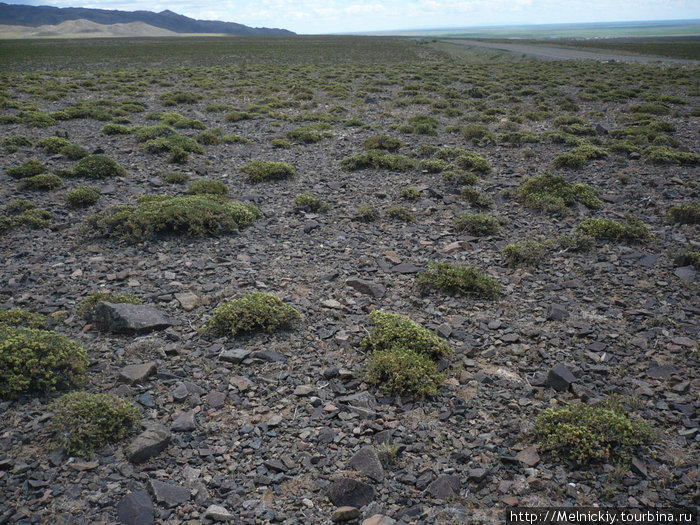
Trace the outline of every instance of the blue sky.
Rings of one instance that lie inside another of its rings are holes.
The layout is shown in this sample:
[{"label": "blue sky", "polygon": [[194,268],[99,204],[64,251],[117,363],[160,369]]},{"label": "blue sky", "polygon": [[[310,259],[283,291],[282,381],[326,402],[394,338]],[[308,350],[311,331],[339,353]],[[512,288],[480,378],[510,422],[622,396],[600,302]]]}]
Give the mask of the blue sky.
[{"label": "blue sky", "polygon": [[167,9],[198,19],[219,20],[241,23],[249,26],[286,28],[301,34],[311,34],[449,27],[615,21],[689,19],[700,18],[700,0],[432,0],[248,0],[212,1],[154,0],[148,3],[129,0],[104,0],[100,1],[82,0],[27,0],[21,1],[3,0],[7,3],[31,5],[48,5],[58,7],[85,7],[107,9],[160,11]]}]

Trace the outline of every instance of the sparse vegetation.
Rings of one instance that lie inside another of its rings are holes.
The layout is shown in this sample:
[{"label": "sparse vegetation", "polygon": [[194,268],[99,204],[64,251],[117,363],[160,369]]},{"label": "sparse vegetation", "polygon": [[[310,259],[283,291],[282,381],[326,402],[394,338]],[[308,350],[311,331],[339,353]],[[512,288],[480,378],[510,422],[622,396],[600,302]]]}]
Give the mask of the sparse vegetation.
[{"label": "sparse vegetation", "polygon": [[628,242],[637,243],[647,242],[653,239],[653,235],[645,224],[634,216],[628,216],[623,223],[604,218],[596,218],[588,219],[577,225],[574,231],[576,236],[590,237],[594,239],[606,239],[618,242],[624,241]]},{"label": "sparse vegetation", "polygon": [[362,144],[363,148],[367,150],[385,150],[391,152],[396,152],[401,148],[402,144],[400,140],[386,135],[376,135],[365,140]]},{"label": "sparse vegetation", "polygon": [[390,218],[407,222],[415,222],[416,219],[414,215],[410,210],[405,207],[401,206],[391,206],[387,211],[387,216]]},{"label": "sparse vegetation", "polygon": [[98,154],[87,156],[78,162],[73,171],[73,176],[81,178],[100,179],[115,177],[125,177],[127,174],[126,170],[114,160],[104,155]]},{"label": "sparse vegetation", "polygon": [[591,209],[598,209],[602,207],[602,203],[594,189],[585,184],[573,184],[568,182],[564,176],[547,173],[546,174],[526,179],[518,190],[518,196],[528,206],[541,211],[552,214],[556,213],[567,214],[572,206],[578,202]]},{"label": "sparse vegetation", "polygon": [[294,200],[294,204],[299,208],[314,212],[324,212],[329,210],[330,206],[319,198],[314,196],[310,194],[306,194],[302,193],[297,195]]},{"label": "sparse vegetation", "polygon": [[18,187],[23,190],[52,190],[60,188],[64,185],[63,181],[58,175],[47,173],[42,173],[34,176],[23,178],[20,181]]},{"label": "sparse vegetation", "polygon": [[271,333],[278,330],[289,330],[294,329],[301,319],[300,314],[293,308],[274,295],[260,292],[251,292],[245,296],[220,304],[213,312],[208,324],[208,330],[220,335],[226,335],[234,337],[240,334],[247,334],[259,332]]},{"label": "sparse vegetation", "polygon": [[253,161],[241,167],[241,171],[247,175],[247,180],[254,183],[272,180],[281,180],[291,178],[296,175],[296,171],[293,166],[285,162],[263,161]]},{"label": "sparse vegetation", "polygon": [[405,172],[417,166],[414,161],[406,156],[388,153],[383,150],[370,150],[365,153],[345,158],[341,161],[341,165],[345,170],[354,171],[367,168],[384,169],[391,171]]},{"label": "sparse vegetation", "polygon": [[463,295],[472,295],[478,297],[492,299],[497,297],[500,290],[499,283],[481,271],[471,266],[460,265],[444,262],[430,264],[427,270],[419,273],[416,278],[417,285],[424,290],[432,289],[452,292]]},{"label": "sparse vegetation", "polygon": [[684,204],[672,206],[667,212],[666,217],[667,221],[671,224],[700,224],[700,203]]},{"label": "sparse vegetation", "polygon": [[20,165],[7,169],[6,174],[11,177],[17,179],[21,179],[28,178],[43,173],[47,170],[40,162],[35,159],[30,159]]},{"label": "sparse vegetation", "polygon": [[535,267],[542,261],[544,257],[551,248],[551,243],[547,242],[533,241],[522,241],[524,242],[510,244],[506,245],[501,251],[504,260],[507,265],[512,267],[519,266],[528,266]]},{"label": "sparse vegetation", "polygon": [[477,214],[465,213],[455,218],[453,225],[454,229],[459,232],[466,232],[478,237],[479,236],[493,235],[498,232],[500,224],[498,218],[485,214]]},{"label": "sparse vegetation", "polygon": [[201,180],[194,181],[189,184],[186,192],[191,195],[218,195],[222,196],[228,194],[228,187],[221,181],[210,179],[199,179]]}]

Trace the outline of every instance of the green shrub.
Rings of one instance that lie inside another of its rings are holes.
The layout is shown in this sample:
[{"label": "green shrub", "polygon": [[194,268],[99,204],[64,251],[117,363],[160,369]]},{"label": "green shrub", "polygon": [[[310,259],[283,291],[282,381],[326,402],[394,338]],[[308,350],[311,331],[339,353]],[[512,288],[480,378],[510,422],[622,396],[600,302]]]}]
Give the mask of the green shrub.
[{"label": "green shrub", "polygon": [[34,143],[24,135],[13,135],[15,136],[7,137],[3,138],[1,144],[9,154],[17,151],[22,147],[31,147]]},{"label": "green shrub", "polygon": [[161,175],[163,181],[169,184],[183,184],[189,180],[189,175],[185,173],[179,172],[167,172]]},{"label": "green shrub", "polygon": [[468,124],[461,130],[463,137],[467,140],[475,143],[480,141],[491,136],[488,126],[481,124]]},{"label": "green shrub", "polygon": [[248,112],[240,111],[231,111],[225,115],[225,121],[230,122],[239,122],[237,121],[252,119],[254,115]]},{"label": "green shrub", "polygon": [[104,155],[97,154],[87,156],[78,162],[73,171],[73,175],[80,178],[101,179],[112,177],[123,177],[127,175],[126,171],[119,163]]},{"label": "green shrub", "polygon": [[334,135],[327,131],[322,131],[331,128],[330,125],[323,123],[317,123],[292,130],[286,133],[287,138],[304,143],[315,143]]},{"label": "green shrub", "polygon": [[130,134],[132,130],[128,127],[124,125],[118,124],[107,124],[101,128],[100,133],[107,135],[123,135]]},{"label": "green shrub", "polygon": [[105,445],[122,440],[130,434],[133,427],[139,418],[139,411],[131,402],[110,394],[95,394],[84,392],[73,392],[62,396],[56,400],[48,407],[53,414],[50,422],[50,428],[55,434],[54,440],[69,456],[88,456],[97,449]]},{"label": "green shrub", "polygon": [[407,317],[379,310],[375,310],[369,314],[373,327],[360,344],[365,351],[382,351],[394,349],[398,347],[427,356],[432,359],[451,356],[452,352],[446,341],[435,333],[422,327]]},{"label": "green shrub", "polygon": [[151,237],[160,233],[175,233],[193,236],[226,234],[249,226],[263,214],[252,204],[226,200],[209,195],[194,195],[183,197],[172,197],[161,195],[146,195],[139,198],[137,207],[119,206],[87,220],[84,227],[86,231],[93,231],[99,235],[122,238],[126,240],[135,241]]},{"label": "green shrub", "polygon": [[623,223],[604,218],[594,218],[588,219],[577,225],[574,230],[575,235],[580,236],[588,236],[594,239],[607,239],[615,241],[640,242],[646,242],[652,240],[654,236],[643,222],[632,216],[628,216]]},{"label": "green shrub", "polygon": [[86,382],[86,369],[88,362],[85,350],[76,343],[53,331],[27,328],[19,328],[4,325],[0,327],[0,398],[14,398],[23,393],[43,393],[80,387]]},{"label": "green shrub", "polygon": [[18,187],[23,190],[52,190],[57,189],[63,186],[63,180],[55,174],[43,173],[34,176],[21,179]]},{"label": "green shrub", "polygon": [[643,154],[651,164],[674,164],[695,165],[700,164],[700,154],[685,152],[677,152],[667,146],[650,146],[643,150]]},{"label": "green shrub", "polygon": [[418,167],[422,172],[433,173],[439,173],[445,170],[451,166],[447,161],[440,159],[425,159],[420,161]]},{"label": "green shrub", "polygon": [[472,152],[465,152],[455,158],[454,163],[460,169],[486,173],[492,170],[490,163],[479,154]]},{"label": "green shrub", "polygon": [[502,249],[501,253],[507,265],[512,267],[524,265],[525,266],[537,266],[543,259],[546,254],[551,248],[551,244],[547,242],[531,241],[525,241],[519,243],[509,244]]},{"label": "green shrub", "polygon": [[306,209],[310,211],[316,212],[321,211],[327,211],[331,208],[327,203],[323,202],[320,198],[313,196],[309,194],[299,194],[294,198],[294,203],[297,207]]},{"label": "green shrub", "polygon": [[176,131],[172,127],[161,124],[160,125],[150,126],[145,126],[136,128],[136,137],[139,142],[147,142],[155,139],[168,137],[176,134]]},{"label": "green shrub", "polygon": [[673,224],[700,224],[700,203],[693,203],[691,204],[684,204],[672,206],[667,212],[666,217],[668,223]]},{"label": "green shrub", "polygon": [[534,432],[540,440],[540,447],[544,450],[570,459],[580,464],[615,461],[629,462],[633,453],[641,446],[650,443],[655,437],[651,426],[645,422],[632,420],[618,407],[609,404],[596,406],[579,404],[558,408],[549,408],[538,415],[535,421]]},{"label": "green shrub", "polygon": [[201,121],[183,116],[178,113],[170,112],[172,113],[159,113],[152,115],[160,120],[162,124],[169,125],[181,129],[186,128],[203,130],[207,128]]},{"label": "green shrub", "polygon": [[167,92],[160,95],[160,99],[163,105],[168,106],[173,106],[179,104],[192,104],[198,102],[205,97],[197,93],[185,91],[174,91],[172,92]]},{"label": "green shrub", "polygon": [[378,135],[366,139],[361,146],[366,150],[384,150],[392,152],[398,151],[402,146],[401,140],[385,135]]},{"label": "green shrub", "polygon": [[415,161],[402,155],[390,154],[383,150],[370,150],[362,154],[344,158],[341,162],[341,167],[349,171],[354,171],[367,168],[384,169],[392,171],[404,172],[416,167]]},{"label": "green shrub", "polygon": [[35,147],[42,149],[48,153],[53,154],[57,154],[61,152],[65,147],[71,144],[68,140],[57,136],[52,136],[40,140],[36,143]]},{"label": "green shrub", "polygon": [[364,222],[373,222],[380,216],[375,208],[364,205],[358,207],[357,214],[357,220]]},{"label": "green shrub", "polygon": [[527,143],[538,143],[541,141],[540,137],[532,133],[519,131],[512,131],[510,132],[501,133],[497,136],[499,141],[510,145],[515,147],[520,146]]},{"label": "green shrub", "polygon": [[154,153],[168,152],[172,153],[178,151],[182,151],[188,153],[196,153],[201,154],[206,153],[204,149],[198,142],[191,138],[176,134],[175,134],[164,137],[160,137],[149,140],[145,143],[145,149],[150,153]]},{"label": "green shrub", "polygon": [[18,166],[13,167],[6,170],[6,174],[11,177],[17,179],[21,179],[31,177],[45,172],[46,168],[41,163],[35,159],[30,159]]},{"label": "green shrub", "polygon": [[416,222],[416,219],[413,213],[408,209],[402,206],[391,206],[387,211],[387,216],[390,218],[407,222]]},{"label": "green shrub", "polygon": [[168,158],[169,162],[177,164],[185,164],[189,159],[189,153],[184,149],[178,146],[169,148],[170,153]]},{"label": "green shrub", "polygon": [[187,194],[194,195],[226,195],[228,192],[228,187],[221,181],[210,179],[200,179],[192,182],[188,185]]},{"label": "green shrub", "polygon": [[644,104],[631,106],[628,111],[631,113],[643,113],[651,115],[666,115],[670,114],[670,109],[666,106],[661,104],[652,103],[648,104]]},{"label": "green shrub", "polygon": [[88,156],[89,152],[85,149],[81,147],[74,144],[69,144],[61,150],[61,154],[70,160],[79,160],[84,158]]},{"label": "green shrub", "polygon": [[421,198],[421,192],[417,189],[413,187],[402,187],[400,190],[400,197],[405,200],[411,201],[415,201]]},{"label": "green shrub", "polygon": [[67,192],[64,197],[68,204],[73,207],[85,207],[93,205],[99,200],[101,193],[99,188],[94,186],[79,186],[74,189]]},{"label": "green shrub", "polygon": [[364,370],[364,377],[367,382],[378,387],[385,392],[395,394],[411,394],[422,397],[435,395],[445,378],[438,370],[436,358],[449,356],[452,352],[445,340],[404,316],[375,310],[369,316],[374,326],[367,336],[361,343],[363,349],[373,352]]},{"label": "green shrub", "polygon": [[602,207],[602,202],[597,196],[596,192],[589,186],[585,184],[571,184],[563,176],[546,173],[546,174],[526,179],[518,190],[518,196],[528,206],[546,213],[557,213],[564,214],[568,213],[570,207],[579,202],[591,209],[597,209]]},{"label": "green shrub", "polygon": [[460,170],[450,170],[442,173],[443,180],[447,182],[456,186],[473,185],[478,183],[479,179],[477,175],[472,172],[468,171]]},{"label": "green shrub", "polygon": [[45,316],[37,313],[24,311],[19,309],[7,310],[0,308],[0,326],[11,326],[17,328],[23,328],[46,329],[48,326],[47,321]]},{"label": "green shrub", "polygon": [[482,209],[486,209],[492,206],[494,202],[492,198],[480,192],[474,188],[470,186],[464,186],[461,191],[461,197],[471,203],[474,207]]},{"label": "green shrub", "polygon": [[4,216],[0,216],[0,234],[22,226],[27,226],[31,228],[44,228],[49,227],[53,215],[46,210],[39,208],[31,202],[26,200],[13,200],[8,203],[4,211]]},{"label": "green shrub", "polygon": [[485,214],[478,214],[464,213],[454,219],[453,224],[454,229],[459,232],[463,232],[465,231],[475,236],[493,235],[497,233],[500,225],[498,219],[492,216]]},{"label": "green shrub", "polygon": [[25,123],[31,126],[42,128],[53,126],[56,122],[54,118],[50,115],[40,111],[32,110],[27,110],[19,113],[19,118]]},{"label": "green shrub", "polygon": [[291,147],[291,143],[287,140],[277,138],[279,139],[273,139],[271,143],[273,147],[281,149],[287,149]]},{"label": "green shrub", "polygon": [[295,328],[300,320],[300,314],[293,308],[274,295],[258,292],[252,292],[242,297],[221,304],[214,310],[207,329],[219,335],[235,336],[242,333],[266,332],[271,333],[277,330],[289,330]]},{"label": "green shrub", "polygon": [[264,161],[253,161],[242,166],[241,171],[247,175],[247,181],[255,183],[270,180],[279,180],[291,178],[296,175],[296,171],[294,167],[289,164],[284,162]]},{"label": "green shrub", "polygon": [[252,142],[251,140],[241,136],[237,134],[228,134],[222,136],[222,141],[227,144],[239,143],[244,144],[251,144]]},{"label": "green shrub", "polygon": [[695,267],[696,269],[700,269],[700,251],[694,250],[693,251],[691,247],[687,247],[684,253],[678,256],[674,260],[674,266],[678,267],[691,265]]},{"label": "green shrub", "polygon": [[199,144],[206,145],[214,145],[219,144],[223,142],[223,131],[219,128],[215,128],[204,131],[198,134],[195,139]]},{"label": "green shrub", "polygon": [[430,264],[428,269],[421,272],[416,276],[416,284],[423,290],[433,289],[452,292],[463,295],[473,295],[477,297],[492,299],[497,297],[501,286],[493,279],[474,267],[443,262]]},{"label": "green shrub", "polygon": [[558,168],[562,168],[579,169],[584,166],[588,160],[606,157],[608,153],[603,149],[593,145],[584,143],[567,153],[563,153],[556,156],[553,162],[553,165]]},{"label": "green shrub", "polygon": [[93,322],[94,309],[98,302],[122,303],[135,304],[141,304],[141,299],[132,294],[123,294],[117,295],[104,292],[93,292],[84,299],[80,301],[76,307],[75,311],[78,316],[89,322]]},{"label": "green shrub", "polygon": [[437,136],[437,131],[436,129],[440,122],[434,117],[427,115],[416,115],[408,119],[408,125],[399,127],[399,130],[406,133],[412,133]]}]

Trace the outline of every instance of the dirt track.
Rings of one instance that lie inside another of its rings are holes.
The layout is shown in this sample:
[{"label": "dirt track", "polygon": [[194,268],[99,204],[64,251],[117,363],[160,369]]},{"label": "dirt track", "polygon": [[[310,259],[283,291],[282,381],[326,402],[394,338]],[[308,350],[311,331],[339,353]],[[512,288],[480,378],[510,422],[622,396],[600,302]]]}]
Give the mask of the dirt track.
[{"label": "dirt track", "polygon": [[650,63],[661,62],[669,64],[688,64],[697,63],[697,61],[650,56],[613,53],[603,50],[582,50],[565,47],[535,44],[488,42],[464,39],[448,39],[440,42],[457,45],[472,46],[491,49],[508,51],[520,55],[546,60],[579,60],[614,61],[630,63]]}]

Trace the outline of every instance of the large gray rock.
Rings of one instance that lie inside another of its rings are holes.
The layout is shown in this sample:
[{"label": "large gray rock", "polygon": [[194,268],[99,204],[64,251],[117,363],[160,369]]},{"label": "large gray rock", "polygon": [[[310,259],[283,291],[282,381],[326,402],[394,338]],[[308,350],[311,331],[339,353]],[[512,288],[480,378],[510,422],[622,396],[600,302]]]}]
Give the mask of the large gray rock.
[{"label": "large gray rock", "polygon": [[225,508],[221,506],[217,505],[210,505],[204,513],[204,518],[219,522],[225,522],[234,520],[234,515]]},{"label": "large gray rock", "polygon": [[172,320],[159,310],[150,306],[125,303],[111,303],[102,301],[97,303],[94,312],[94,323],[99,330],[117,333],[135,334],[146,333],[167,328],[173,325]]},{"label": "large gray rock", "polygon": [[179,415],[174,421],[171,426],[171,430],[175,432],[183,432],[195,430],[196,426],[195,415],[193,410],[190,410]]},{"label": "large gray rock", "polygon": [[385,474],[378,455],[376,451],[371,447],[367,446],[362,448],[350,459],[349,464],[351,467],[363,473],[372,479],[378,482],[383,482]]},{"label": "large gray rock", "polygon": [[557,364],[549,370],[547,378],[547,385],[558,391],[565,391],[569,389],[570,385],[576,381],[576,378],[568,368],[561,364]]},{"label": "large gray rock", "polygon": [[174,507],[182,504],[186,502],[190,499],[190,490],[177,484],[168,483],[153,479],[149,481],[149,490],[157,502],[163,504],[168,507]]},{"label": "large gray rock", "polygon": [[449,475],[445,474],[440,476],[429,485],[426,490],[430,494],[436,498],[441,499],[448,499],[456,495],[459,491],[461,487],[461,483],[459,477],[455,475]]},{"label": "large gray rock", "polygon": [[119,521],[122,525],[150,525],[154,523],[154,506],[148,493],[144,490],[140,490],[129,494],[122,498],[117,507],[117,514]]},{"label": "large gray rock", "polygon": [[133,385],[145,382],[147,378],[156,373],[157,369],[157,366],[155,362],[149,362],[145,363],[135,364],[125,366],[119,373],[119,380]]},{"label": "large gray rock", "polygon": [[128,459],[134,463],[141,463],[162,452],[169,444],[171,437],[170,431],[161,424],[154,424],[135,438],[127,447],[125,451]]},{"label": "large gray rock", "polygon": [[351,478],[341,478],[332,483],[328,490],[328,496],[335,506],[339,507],[343,506],[362,507],[373,501],[375,496],[373,488],[367,484]]},{"label": "large gray rock", "polygon": [[368,280],[357,279],[353,278],[346,281],[346,285],[350,286],[361,293],[374,296],[374,297],[379,298],[383,297],[386,291],[384,286],[378,283],[373,282]]}]

